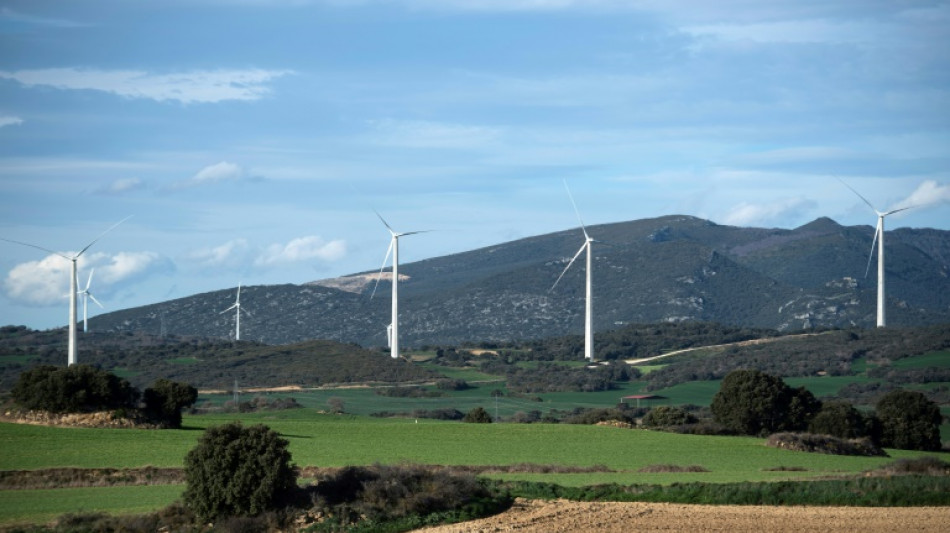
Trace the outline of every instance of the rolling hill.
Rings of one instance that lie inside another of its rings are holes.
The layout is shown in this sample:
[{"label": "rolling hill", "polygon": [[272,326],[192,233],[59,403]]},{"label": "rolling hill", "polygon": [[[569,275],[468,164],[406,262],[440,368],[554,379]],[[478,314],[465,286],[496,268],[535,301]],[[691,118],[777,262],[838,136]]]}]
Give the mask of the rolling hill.
[{"label": "rolling hill", "polygon": [[[589,227],[591,235],[610,244],[595,246],[594,275],[595,330],[603,331],[631,323],[709,321],[738,326],[769,328],[787,332],[818,327],[873,327],[875,314],[876,270],[864,277],[874,230],[869,226],[844,227],[824,217],[792,230],[725,226],[689,216],[671,216]],[[583,332],[583,265],[568,272],[555,291],[549,290],[580,242],[580,231],[571,230],[513,241],[467,252],[400,265],[401,342],[408,346],[533,339]],[[283,344],[315,339],[328,339],[367,346],[385,346],[385,327],[389,320],[389,280],[383,280],[374,299],[369,296],[376,273],[366,272],[300,285],[246,286],[242,291],[242,306],[254,313],[242,321],[242,337],[269,344]],[[899,229],[888,233],[888,321],[890,325],[920,325],[950,322],[950,232],[930,229]],[[232,304],[233,290],[212,292],[100,315],[90,320],[92,330],[104,332],[144,332],[226,338],[233,329],[232,316],[217,314]]]}]

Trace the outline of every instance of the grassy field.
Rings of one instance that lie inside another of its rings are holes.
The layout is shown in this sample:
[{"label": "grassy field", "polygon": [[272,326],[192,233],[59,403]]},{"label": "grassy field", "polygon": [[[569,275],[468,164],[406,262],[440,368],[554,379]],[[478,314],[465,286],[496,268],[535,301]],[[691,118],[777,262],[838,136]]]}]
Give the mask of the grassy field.
[{"label": "grassy field", "polygon": [[[240,419],[245,424],[264,423],[288,438],[295,465],[332,466],[411,463],[454,465],[511,465],[524,463],[588,467],[602,464],[612,472],[571,474],[489,474],[499,479],[545,481],[573,487],[605,483],[634,484],[666,484],[697,481],[716,483],[797,479],[855,473],[881,466],[897,458],[923,455],[917,452],[891,451],[892,458],[845,457],[794,452],[765,447],[762,439],[743,437],[708,437],[594,426],[542,424],[468,424],[427,420],[379,419],[350,415],[325,415],[308,408],[264,414],[185,416],[186,429],[161,431],[89,429],[0,424],[0,470],[15,470],[72,466],[86,468],[158,466],[179,467],[205,428]],[[17,491],[0,491],[0,524],[43,521],[62,513],[99,510],[111,513],[132,513],[163,507],[178,498],[183,486],[89,488]],[[636,470],[658,464],[704,467],[707,473],[641,473]],[[790,467],[803,471],[781,471]]]}]

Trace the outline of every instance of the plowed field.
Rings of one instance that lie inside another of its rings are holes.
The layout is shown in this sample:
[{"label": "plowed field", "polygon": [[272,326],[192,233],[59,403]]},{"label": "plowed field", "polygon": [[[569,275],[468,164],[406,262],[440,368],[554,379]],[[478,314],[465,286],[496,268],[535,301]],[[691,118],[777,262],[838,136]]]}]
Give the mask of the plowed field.
[{"label": "plowed field", "polygon": [[653,531],[800,532],[832,532],[891,533],[895,531],[934,532],[950,532],[950,507],[871,508],[863,507],[781,507],[759,506],[710,506],[655,503],[621,503],[603,502],[587,503],[563,501],[539,501],[518,499],[509,511],[489,518],[465,523],[417,530],[426,533],[482,533],[499,532],[544,533],[590,532],[609,533]]}]

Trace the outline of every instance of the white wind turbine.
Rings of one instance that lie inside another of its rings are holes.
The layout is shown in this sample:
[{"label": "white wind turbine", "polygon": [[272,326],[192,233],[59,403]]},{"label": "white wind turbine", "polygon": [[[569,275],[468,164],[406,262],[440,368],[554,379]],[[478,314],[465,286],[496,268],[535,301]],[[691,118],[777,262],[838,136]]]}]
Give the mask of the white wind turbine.
[{"label": "white wind turbine", "polygon": [[234,304],[218,314],[225,313],[233,309],[235,310],[235,340],[240,341],[240,319],[242,311],[250,316],[252,314],[245,309],[242,309],[240,301],[241,285],[240,282],[237,288],[236,300]]},{"label": "white wind turbine", "polygon": [[391,253],[393,258],[392,269],[392,280],[391,323],[387,327],[388,344],[390,349],[391,357],[396,360],[399,356],[398,327],[398,291],[399,239],[400,237],[427,232],[425,231],[418,231],[399,233],[395,232],[392,228],[378,212],[376,213],[391,235],[391,241],[375,284],[371,298],[374,296],[386,264]]},{"label": "white wind turbine", "polygon": [[885,299],[885,259],[884,236],[884,222],[886,217],[892,214],[912,208],[913,206],[906,207],[883,212],[879,211],[865,198],[853,188],[843,181],[838,179],[853,192],[877,214],[878,219],[874,237],[867,264],[865,277],[867,277],[873,255],[875,244],[877,244],[878,250],[878,275],[877,298],[877,327],[886,327]]},{"label": "white wind turbine", "polygon": [[98,301],[90,291],[91,281],[94,273],[94,269],[91,269],[85,288],[78,293],[83,296],[83,329],[84,333],[88,332],[88,312],[87,314],[88,300],[90,299],[101,308],[105,309],[102,304]]},{"label": "white wind turbine", "polygon": [[83,248],[77,253],[72,256],[33,244],[6,239],[2,240],[34,248],[57,255],[71,261],[70,286],[69,297],[70,295],[69,310],[68,339],[68,366],[76,364],[77,360],[76,332],[77,312],[78,281],[77,274],[77,260],[81,256],[94,244],[106,234],[131,217],[131,215],[116,223]]},{"label": "white wind turbine", "polygon": [[592,257],[591,246],[593,242],[597,242],[589,236],[580,214],[566,181],[565,180],[564,184],[579,221],[585,240],[583,244],[559,276],[550,290],[553,291],[567,271],[568,271],[580,254],[586,250],[586,288],[585,311],[585,358],[590,361],[594,360],[593,345],[592,306]]}]

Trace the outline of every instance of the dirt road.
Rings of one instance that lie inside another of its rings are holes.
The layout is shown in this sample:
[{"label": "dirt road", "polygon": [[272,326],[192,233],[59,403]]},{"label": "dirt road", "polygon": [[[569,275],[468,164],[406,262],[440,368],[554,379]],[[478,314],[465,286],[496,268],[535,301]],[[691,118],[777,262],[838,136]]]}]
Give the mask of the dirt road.
[{"label": "dirt road", "polygon": [[416,533],[489,533],[496,532],[547,533],[590,532],[606,533],[666,531],[792,532],[834,532],[889,533],[894,531],[943,532],[950,530],[950,507],[878,508],[842,507],[707,506],[658,503],[620,503],[604,502],[586,503],[562,501],[539,501],[518,499],[509,511],[490,518],[453,525],[422,529]]}]

